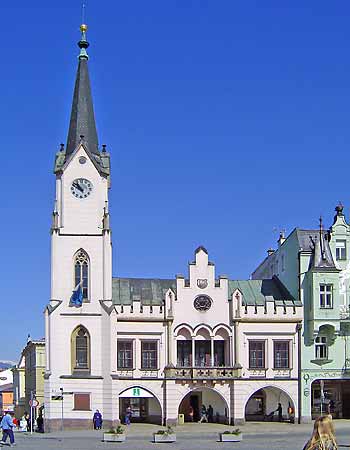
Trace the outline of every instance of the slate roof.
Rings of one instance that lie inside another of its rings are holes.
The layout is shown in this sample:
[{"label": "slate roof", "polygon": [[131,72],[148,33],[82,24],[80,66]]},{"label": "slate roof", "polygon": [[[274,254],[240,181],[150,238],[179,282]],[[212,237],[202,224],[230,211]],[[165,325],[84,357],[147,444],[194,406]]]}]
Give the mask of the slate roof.
[{"label": "slate roof", "polygon": [[66,150],[66,157],[73,153],[80,141],[80,136],[83,135],[89,151],[94,154],[99,154],[98,145],[98,140],[93,105],[88,67],[88,58],[85,56],[79,56],[79,60],[75,84],[71,113]]},{"label": "slate roof", "polygon": [[328,269],[333,270],[337,270],[332,254],[329,243],[329,235],[328,231],[317,229],[319,230],[303,230],[297,228],[296,231],[300,250],[308,251],[312,251],[312,257],[310,267],[321,270]]},{"label": "slate roof", "polygon": [[162,305],[166,292],[170,288],[176,293],[176,279],[155,279],[133,278],[112,278],[112,300],[114,305],[130,305],[134,302],[141,302],[142,305],[154,305],[152,306]]},{"label": "slate roof", "polygon": [[266,302],[274,302],[276,306],[301,306],[302,304],[300,301],[295,299],[277,277],[273,277],[272,279],[258,280],[229,280],[229,301],[232,297],[233,292],[238,288],[242,294],[242,301],[244,306],[265,306]]}]

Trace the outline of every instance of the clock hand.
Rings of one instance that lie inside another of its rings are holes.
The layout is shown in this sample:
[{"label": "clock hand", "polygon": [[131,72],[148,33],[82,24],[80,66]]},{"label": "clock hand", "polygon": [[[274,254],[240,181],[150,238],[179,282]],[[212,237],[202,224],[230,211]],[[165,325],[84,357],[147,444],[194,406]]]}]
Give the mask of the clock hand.
[{"label": "clock hand", "polygon": [[78,182],[74,182],[73,185],[75,187],[79,190],[81,191],[79,192],[83,192],[83,190],[81,186]]}]

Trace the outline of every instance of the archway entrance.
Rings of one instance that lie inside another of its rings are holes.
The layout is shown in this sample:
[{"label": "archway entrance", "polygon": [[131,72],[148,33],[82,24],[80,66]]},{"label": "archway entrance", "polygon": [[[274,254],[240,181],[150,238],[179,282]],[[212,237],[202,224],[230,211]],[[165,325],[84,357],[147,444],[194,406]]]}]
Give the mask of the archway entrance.
[{"label": "archway entrance", "polygon": [[200,419],[202,406],[206,406],[208,422],[217,423],[229,423],[229,410],[226,401],[218,392],[213,389],[207,388],[203,389],[196,389],[188,393],[182,400],[179,406],[178,414],[184,414],[185,422],[198,422]]},{"label": "archway entrance", "polygon": [[282,390],[276,387],[269,386],[258,390],[247,401],[245,409],[245,421],[283,421],[294,422],[295,412],[295,407],[291,397]]},{"label": "archway entrance", "polygon": [[149,391],[141,387],[136,386],[128,389],[119,394],[119,403],[120,419],[122,423],[125,423],[125,416],[127,408],[130,407],[132,415],[131,418],[131,422],[142,423],[147,423],[162,424],[162,412],[159,400]]}]

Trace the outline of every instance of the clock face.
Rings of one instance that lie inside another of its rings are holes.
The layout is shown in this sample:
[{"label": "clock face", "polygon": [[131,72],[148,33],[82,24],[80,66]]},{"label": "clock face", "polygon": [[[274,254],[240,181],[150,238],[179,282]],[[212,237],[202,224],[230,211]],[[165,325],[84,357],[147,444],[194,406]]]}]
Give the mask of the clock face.
[{"label": "clock face", "polygon": [[92,183],[88,180],[83,178],[78,178],[73,181],[71,187],[71,192],[74,197],[82,199],[87,198],[91,194],[93,187]]}]

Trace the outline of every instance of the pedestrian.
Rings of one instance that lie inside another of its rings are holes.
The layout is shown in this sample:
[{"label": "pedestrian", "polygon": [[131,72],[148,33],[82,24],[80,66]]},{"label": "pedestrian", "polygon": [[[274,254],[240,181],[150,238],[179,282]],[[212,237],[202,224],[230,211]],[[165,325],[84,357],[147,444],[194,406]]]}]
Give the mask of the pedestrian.
[{"label": "pedestrian", "polygon": [[314,423],[314,427],[313,432],[311,438],[304,447],[304,450],[337,450],[338,448],[335,437],[333,424],[331,416],[327,415],[328,416],[322,416],[316,419]]},{"label": "pedestrian", "polygon": [[213,423],[214,421],[214,412],[213,408],[211,404],[209,404],[207,412],[208,416],[208,421],[209,423]]},{"label": "pedestrian", "polygon": [[204,404],[203,403],[201,410],[201,416],[199,422],[200,423],[204,422],[202,421],[208,422],[207,411],[207,410]]},{"label": "pedestrian", "polygon": [[103,420],[102,419],[102,415],[99,411],[98,409],[97,409],[93,416],[93,421],[94,429],[96,430],[100,430],[102,427]]},{"label": "pedestrian", "polygon": [[27,430],[27,423],[26,416],[24,413],[20,420],[20,431],[22,432],[26,432]]},{"label": "pedestrian", "polygon": [[132,413],[132,409],[131,409],[130,405],[126,408],[125,419],[125,425],[129,426],[131,422]]},{"label": "pedestrian", "polygon": [[278,421],[281,422],[283,421],[282,408],[282,407],[281,403],[278,403],[278,406],[276,410],[274,411],[278,413]]},{"label": "pedestrian", "polygon": [[31,431],[30,421],[30,417],[28,413],[26,411],[25,413],[25,419],[27,423],[27,430],[28,432]]},{"label": "pedestrian", "polygon": [[2,428],[3,432],[2,440],[0,442],[0,446],[6,445],[7,437],[9,437],[10,441],[10,447],[16,446],[15,445],[15,443],[13,430],[14,426],[13,419],[13,412],[6,411],[1,421],[0,426]]},{"label": "pedestrian", "polygon": [[37,423],[37,432],[42,433],[44,433],[44,422],[42,414],[39,414],[36,421]]},{"label": "pedestrian", "polygon": [[194,418],[194,410],[192,406],[193,405],[190,405],[189,410],[189,416],[190,422],[193,422]]}]

